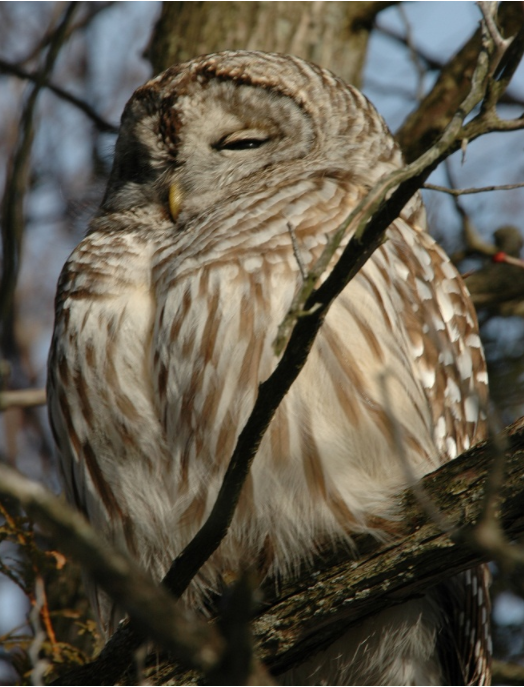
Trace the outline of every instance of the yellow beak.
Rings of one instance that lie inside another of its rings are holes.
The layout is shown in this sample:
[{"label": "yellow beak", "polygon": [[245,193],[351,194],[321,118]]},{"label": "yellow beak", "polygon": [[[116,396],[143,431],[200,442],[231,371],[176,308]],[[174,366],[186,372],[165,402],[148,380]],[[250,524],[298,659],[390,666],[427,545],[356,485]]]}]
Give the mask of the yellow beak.
[{"label": "yellow beak", "polygon": [[172,218],[174,222],[180,212],[181,207],[183,198],[183,194],[178,184],[174,183],[169,190],[169,205],[170,213]]}]

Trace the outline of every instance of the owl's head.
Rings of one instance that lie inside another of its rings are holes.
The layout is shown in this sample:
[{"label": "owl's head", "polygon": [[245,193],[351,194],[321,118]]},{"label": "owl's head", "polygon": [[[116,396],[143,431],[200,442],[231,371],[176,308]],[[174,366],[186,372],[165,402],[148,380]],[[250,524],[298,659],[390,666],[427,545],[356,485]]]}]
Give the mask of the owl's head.
[{"label": "owl's head", "polygon": [[335,173],[345,175],[356,183],[369,187],[380,177],[402,164],[400,152],[382,119],[363,95],[326,70],[295,57],[258,52],[236,51],[209,55],[172,67],[137,90],[128,103],[123,114],[113,168],[101,210],[115,212],[154,206],[160,213],[169,211],[171,197],[171,214],[178,214],[182,209],[186,216],[208,210],[221,200],[257,187],[312,173]]}]

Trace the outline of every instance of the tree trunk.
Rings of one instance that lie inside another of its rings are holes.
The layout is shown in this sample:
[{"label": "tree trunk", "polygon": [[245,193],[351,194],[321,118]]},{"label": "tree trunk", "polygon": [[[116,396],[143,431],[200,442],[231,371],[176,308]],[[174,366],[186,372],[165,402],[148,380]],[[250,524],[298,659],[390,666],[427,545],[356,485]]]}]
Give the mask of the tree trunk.
[{"label": "tree trunk", "polygon": [[155,74],[176,63],[183,62],[201,54],[226,50],[257,50],[293,54],[328,68],[346,81],[359,87],[370,33],[376,13],[395,3],[386,2],[165,2],[151,42],[150,57]]}]

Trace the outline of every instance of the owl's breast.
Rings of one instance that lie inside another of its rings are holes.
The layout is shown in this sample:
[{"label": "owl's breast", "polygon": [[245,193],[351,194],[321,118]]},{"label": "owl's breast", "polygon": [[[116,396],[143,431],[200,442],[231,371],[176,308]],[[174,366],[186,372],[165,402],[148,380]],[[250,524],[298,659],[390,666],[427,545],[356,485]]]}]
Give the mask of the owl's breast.
[{"label": "owl's breast", "polygon": [[[275,571],[299,564],[305,552],[327,540],[365,529],[370,516],[391,516],[391,496],[406,480],[400,456],[396,456],[394,433],[385,405],[384,376],[406,441],[406,455],[418,475],[437,466],[439,453],[433,442],[433,421],[428,399],[415,368],[403,315],[402,296],[395,283],[400,280],[385,255],[371,262],[335,302],[317,338],[304,369],[279,408],[263,440],[244,489],[230,534],[220,549],[225,560],[255,555],[270,537]],[[193,242],[180,254],[171,245],[158,250],[156,271],[157,315],[155,323],[154,383],[163,427],[177,477],[174,504],[182,539],[190,539],[212,507],[237,439],[255,403],[258,385],[274,371],[279,359],[272,347],[277,331],[302,283],[302,268],[308,269],[324,248],[328,237],[348,215],[356,198],[326,178],[319,188],[278,208],[275,199],[265,201],[256,215],[243,210],[241,222],[232,214],[228,244],[220,253],[219,237],[225,226],[208,218],[202,234],[180,239]],[[383,272],[390,269],[393,275],[386,281]]]}]

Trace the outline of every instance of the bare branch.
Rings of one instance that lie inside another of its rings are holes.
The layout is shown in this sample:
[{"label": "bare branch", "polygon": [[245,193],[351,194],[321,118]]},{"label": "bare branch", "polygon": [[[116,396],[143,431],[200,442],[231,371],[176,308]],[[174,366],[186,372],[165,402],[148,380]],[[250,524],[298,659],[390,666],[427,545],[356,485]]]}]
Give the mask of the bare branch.
[{"label": "bare branch", "polygon": [[[86,14],[80,19],[69,26],[66,31],[65,37],[67,41],[72,34],[88,26],[91,21],[102,12],[109,8],[114,2],[111,1],[107,2],[85,3],[84,8],[89,8]],[[21,60],[21,65],[31,61],[41,53],[49,45],[53,38],[54,32],[49,30],[43,37],[23,60]]]},{"label": "bare branch", "polygon": [[0,285],[0,325],[3,329],[2,337],[7,348],[12,348],[10,326],[14,294],[18,275],[24,223],[23,212],[23,204],[28,180],[30,156],[34,134],[33,123],[35,108],[38,96],[53,68],[66,37],[68,28],[78,7],[78,3],[70,2],[61,21],[53,34],[43,67],[29,95],[21,118],[19,138],[15,152],[9,168],[2,204],[2,231],[3,269]]},{"label": "bare branch", "polygon": [[507,120],[500,119],[496,113],[492,111],[491,112],[480,115],[470,122],[464,128],[464,138],[467,140],[472,140],[486,133],[493,132],[514,131],[524,129],[524,116],[515,119]]},{"label": "bare branch", "polygon": [[481,187],[476,187],[461,189],[456,189],[438,185],[426,183],[423,187],[425,189],[441,192],[455,197],[463,195],[497,191],[513,190],[519,188],[524,188],[524,182],[520,183],[500,185],[496,185]]},{"label": "bare branch", "polygon": [[514,663],[505,663],[501,661],[494,660],[492,664],[492,679],[494,685],[501,685],[521,687],[524,683],[524,666]]},{"label": "bare branch", "polygon": [[13,407],[18,407],[25,408],[44,405],[46,404],[46,394],[45,389],[26,389],[22,390],[0,391],[0,412]]},{"label": "bare branch", "polygon": [[[471,87],[471,81],[482,43],[481,29],[478,29],[457,53],[443,68],[433,88],[415,112],[411,113],[398,131],[396,137],[408,162],[412,161],[431,146],[438,139]],[[523,27],[524,19],[521,6],[517,3],[499,3],[498,22],[506,35],[513,35]]]},{"label": "bare branch", "polygon": [[[103,133],[118,133],[118,126],[110,123],[103,119],[88,103],[49,81],[48,79],[43,79],[42,85],[62,99],[70,103],[79,109],[91,119],[99,131]],[[0,58],[0,73],[11,74],[20,78],[28,80],[35,83],[39,81],[40,77],[39,73],[28,72],[17,65]]]},{"label": "bare branch", "polygon": [[426,74],[426,70],[422,60],[419,55],[417,50],[414,45],[413,34],[412,29],[403,4],[400,4],[398,8],[398,12],[403,22],[405,29],[405,44],[408,49],[411,61],[417,74],[417,80],[416,97],[417,101],[421,100],[424,94],[424,78]]}]

